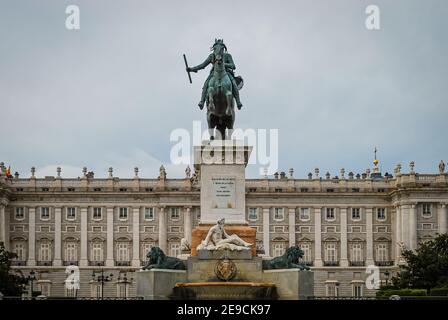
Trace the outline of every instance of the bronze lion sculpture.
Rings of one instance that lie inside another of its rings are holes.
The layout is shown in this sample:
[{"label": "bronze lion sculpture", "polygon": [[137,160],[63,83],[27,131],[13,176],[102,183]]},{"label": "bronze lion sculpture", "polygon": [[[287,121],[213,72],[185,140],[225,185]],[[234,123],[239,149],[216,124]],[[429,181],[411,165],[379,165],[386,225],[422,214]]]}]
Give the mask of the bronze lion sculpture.
[{"label": "bronze lion sculpture", "polygon": [[263,270],[276,269],[288,269],[297,268],[301,270],[309,270],[310,268],[304,264],[300,264],[299,261],[300,258],[303,257],[303,251],[299,246],[295,246],[287,249],[282,256],[276,257],[270,260],[263,260]]},{"label": "bronze lion sculpture", "polygon": [[142,267],[142,270],[157,269],[167,269],[186,270],[186,267],[183,261],[177,258],[173,257],[166,256],[164,252],[158,247],[152,247],[150,251],[147,254],[148,261],[145,266]]}]

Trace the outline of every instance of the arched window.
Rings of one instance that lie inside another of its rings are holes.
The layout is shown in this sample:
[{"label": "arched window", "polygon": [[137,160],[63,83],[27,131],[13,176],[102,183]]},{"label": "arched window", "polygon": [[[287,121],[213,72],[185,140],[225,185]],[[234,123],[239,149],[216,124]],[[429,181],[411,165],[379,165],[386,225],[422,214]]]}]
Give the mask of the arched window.
[{"label": "arched window", "polygon": [[312,265],[313,261],[312,254],[312,243],[311,241],[307,239],[303,239],[299,244],[299,247],[302,249],[303,253],[303,257],[301,258],[301,262],[307,265]]},{"label": "arched window", "polygon": [[168,242],[168,256],[175,257],[176,257],[181,254],[180,249],[180,239],[178,238],[170,238]]},{"label": "arched window", "polygon": [[69,238],[65,240],[64,247],[64,264],[67,265],[73,264],[76,265],[78,260],[78,244],[76,239],[74,238]]},{"label": "arched window", "polygon": [[327,239],[324,244],[324,265],[329,266],[336,266],[339,264],[338,255],[338,241],[335,239]]},{"label": "arched window", "polygon": [[141,260],[145,262],[148,260],[147,255],[147,254],[151,249],[153,247],[157,244],[156,243],[153,239],[149,238],[143,240],[141,244],[141,251],[140,249],[141,255]]},{"label": "arched window", "polygon": [[21,238],[16,238],[12,239],[11,244],[12,251],[18,256],[11,261],[12,265],[14,265],[21,266],[26,265],[27,253],[27,243],[26,239],[19,237]]},{"label": "arched window", "polygon": [[38,246],[39,250],[38,251],[38,264],[46,266],[47,265],[51,265],[52,257],[52,244],[50,239],[44,238],[40,240],[39,239]]},{"label": "arched window", "polygon": [[130,259],[131,261],[130,253],[131,243],[129,239],[127,238],[118,238],[116,244],[116,265],[121,266],[126,266],[130,265]]},{"label": "arched window", "polygon": [[273,257],[281,256],[285,253],[288,243],[285,238],[274,238],[272,242],[272,253]]},{"label": "arched window", "polygon": [[104,265],[104,240],[100,238],[94,238],[91,243],[91,265]]}]

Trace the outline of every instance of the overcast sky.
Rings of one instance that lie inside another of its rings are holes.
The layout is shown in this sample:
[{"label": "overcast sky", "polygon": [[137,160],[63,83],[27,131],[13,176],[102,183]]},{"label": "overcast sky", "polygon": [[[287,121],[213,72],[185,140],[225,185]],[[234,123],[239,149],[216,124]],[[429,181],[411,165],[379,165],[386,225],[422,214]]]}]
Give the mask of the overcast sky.
[{"label": "overcast sky", "polygon": [[[0,0],[0,159],[24,177],[28,177],[32,166],[37,167],[37,176],[56,175],[56,166],[62,166],[62,177],[78,177],[84,165],[99,177],[107,176],[107,167],[113,166],[115,175],[132,178],[134,166],[138,166],[142,177],[156,177],[161,163],[166,164],[168,178],[183,176],[184,167],[170,166],[170,132],[178,127],[192,131],[193,120],[201,120],[205,129],[205,113],[197,108],[202,85],[210,69],[193,74],[193,84],[189,84],[182,57],[185,52],[191,65],[199,64],[205,59],[215,38],[223,38],[245,83],[240,93],[244,108],[236,114],[236,128],[279,129],[279,171],[294,168],[296,177],[303,178],[317,166],[323,175],[328,170],[335,176],[340,168],[357,173],[371,167],[375,145],[383,172],[391,172],[398,162],[407,171],[409,161],[415,160],[417,172],[435,173],[440,160],[448,161],[447,125],[448,113],[447,77],[448,73],[448,3],[444,0],[396,0],[258,1],[254,0],[224,1],[143,1],[117,0],[97,1]],[[371,3],[380,7],[381,30],[367,31],[365,9]],[[65,9],[68,4],[78,4],[81,13],[80,30],[67,30]],[[258,166],[248,167],[248,176],[258,177]]]}]

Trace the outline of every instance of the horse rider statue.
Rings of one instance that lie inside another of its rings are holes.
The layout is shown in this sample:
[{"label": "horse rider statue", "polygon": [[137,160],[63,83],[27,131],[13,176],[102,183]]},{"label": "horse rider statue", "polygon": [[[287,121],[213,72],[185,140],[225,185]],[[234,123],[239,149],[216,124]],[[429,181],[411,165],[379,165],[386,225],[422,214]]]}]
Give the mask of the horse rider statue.
[{"label": "horse rider statue", "polygon": [[[216,59],[218,54],[219,47],[224,47],[223,61],[225,66],[226,71],[232,84],[232,93],[237,105],[238,110],[243,106],[240,100],[239,91],[243,85],[243,79],[239,76],[235,78],[234,71],[236,68],[232,58],[231,54],[227,52],[227,48],[224,43],[222,39],[215,39],[215,42],[211,48],[212,53],[210,54],[204,62],[194,67],[187,67],[187,72],[196,72],[205,68],[210,64],[214,65]],[[206,80],[202,89],[202,93],[200,102],[198,104],[199,108],[202,110],[207,97],[208,89],[210,80],[213,76],[214,67],[212,67],[209,75]]]}]

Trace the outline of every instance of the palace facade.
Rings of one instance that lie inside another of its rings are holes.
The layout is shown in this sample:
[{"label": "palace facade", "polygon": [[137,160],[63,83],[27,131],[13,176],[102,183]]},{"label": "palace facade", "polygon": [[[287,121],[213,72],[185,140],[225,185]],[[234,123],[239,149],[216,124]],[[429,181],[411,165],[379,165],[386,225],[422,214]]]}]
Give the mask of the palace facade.
[{"label": "palace facade", "polygon": [[[191,232],[200,222],[200,183],[188,176],[183,179],[168,179],[163,175],[153,179],[140,178],[137,167],[132,179],[116,178],[110,168],[108,178],[95,178],[84,168],[82,176],[74,179],[62,178],[59,167],[55,177],[36,178],[34,167],[29,178],[0,176],[0,239],[7,249],[16,253],[18,257],[13,261],[14,269],[26,275],[33,271],[36,278],[32,285],[45,296],[60,297],[68,296],[89,297],[132,297],[137,294],[133,273],[145,263],[147,251],[153,246],[158,246],[170,256],[181,256],[181,238],[191,241]],[[437,234],[447,232],[448,208],[448,175],[443,168],[436,174],[417,174],[411,162],[408,172],[404,173],[398,165],[393,175],[382,175],[376,166],[372,171],[361,174],[346,173],[342,168],[338,177],[331,177],[329,173],[321,176],[318,168],[305,179],[295,179],[292,171],[258,179],[246,179],[246,219],[257,232],[257,246],[264,249],[264,257],[281,256],[287,247],[298,244],[304,251],[303,262],[307,263],[315,273],[315,296],[371,296],[376,291],[366,288],[367,266],[379,266],[381,282],[386,282],[396,271],[401,262],[400,253],[402,247],[415,249],[421,241],[434,238]],[[66,270],[69,265],[78,266],[80,271],[80,289],[76,292],[65,287]],[[103,283],[97,280],[101,272],[111,280]]]}]

